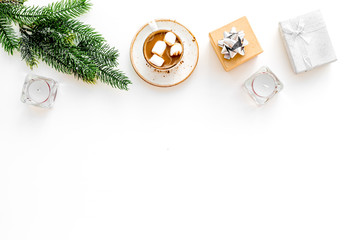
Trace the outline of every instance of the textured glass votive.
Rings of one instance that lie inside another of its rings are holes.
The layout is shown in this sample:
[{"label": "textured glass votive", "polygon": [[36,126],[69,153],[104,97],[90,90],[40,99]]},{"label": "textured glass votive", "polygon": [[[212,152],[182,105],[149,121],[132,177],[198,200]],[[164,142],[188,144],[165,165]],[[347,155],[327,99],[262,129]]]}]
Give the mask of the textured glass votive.
[{"label": "textured glass votive", "polygon": [[27,104],[45,108],[51,108],[53,105],[56,98],[58,88],[58,84],[55,80],[35,75],[29,74],[26,78],[24,83],[21,97],[21,101]]},{"label": "textured glass votive", "polygon": [[248,79],[244,82],[244,87],[252,98],[254,99],[257,104],[262,105],[264,104],[279,92],[283,89],[283,85],[276,76],[269,68],[264,66],[262,67],[254,74]]}]

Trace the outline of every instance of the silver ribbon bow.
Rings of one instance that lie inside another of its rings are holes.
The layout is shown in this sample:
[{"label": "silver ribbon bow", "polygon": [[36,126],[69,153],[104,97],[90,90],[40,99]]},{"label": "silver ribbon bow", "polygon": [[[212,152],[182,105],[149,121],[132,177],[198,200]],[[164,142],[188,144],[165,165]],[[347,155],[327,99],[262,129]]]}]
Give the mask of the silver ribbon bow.
[{"label": "silver ribbon bow", "polygon": [[236,54],[245,55],[245,51],[244,48],[247,44],[248,46],[248,42],[245,38],[245,33],[242,31],[237,32],[235,27],[233,27],[230,32],[224,32],[224,39],[218,41],[218,46],[223,48],[222,49],[221,53],[224,54],[224,58],[229,60],[230,59],[236,56]]},{"label": "silver ribbon bow", "polygon": [[282,30],[283,30],[284,33],[292,36],[294,43],[297,43],[300,49],[299,49],[307,71],[311,70],[313,68],[310,57],[309,58],[307,49],[306,45],[310,44],[311,38],[308,36],[306,36],[305,28],[305,24],[303,20],[304,19],[299,19],[299,21],[296,28],[292,28],[291,26],[284,26]]}]

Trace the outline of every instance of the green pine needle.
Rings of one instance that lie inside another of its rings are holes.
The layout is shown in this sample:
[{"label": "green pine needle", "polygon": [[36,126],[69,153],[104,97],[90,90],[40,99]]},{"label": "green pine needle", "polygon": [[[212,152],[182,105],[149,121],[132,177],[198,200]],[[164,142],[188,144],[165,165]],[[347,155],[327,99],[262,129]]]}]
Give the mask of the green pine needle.
[{"label": "green pine needle", "polygon": [[59,2],[50,4],[45,7],[33,6],[29,7],[21,4],[16,4],[6,3],[2,4],[0,11],[3,14],[13,21],[20,24],[26,24],[30,25],[35,21],[39,19],[48,17],[68,19],[69,18],[75,18],[89,11],[91,5],[88,0],[64,0]]},{"label": "green pine needle", "polygon": [[111,67],[116,67],[118,64],[117,59],[119,55],[118,51],[114,48],[105,43],[90,45],[85,42],[80,42],[77,47],[97,63],[100,65]]},{"label": "green pine needle", "polygon": [[31,40],[28,35],[23,35],[21,39],[20,40],[20,50],[22,58],[26,62],[28,66],[32,69],[38,65],[37,55],[36,54],[34,49],[33,48],[33,43],[32,45]]},{"label": "green pine needle", "polygon": [[46,10],[44,11],[49,11],[52,15],[52,17],[67,18],[75,18],[89,11],[91,6],[91,5],[88,0],[65,0],[67,1],[62,1],[53,3],[44,8]]},{"label": "green pine needle", "polygon": [[120,70],[109,67],[103,66],[104,67],[99,67],[100,72],[99,70],[97,77],[103,82],[112,86],[112,87],[121,89],[128,90],[128,84],[131,84],[130,80],[123,74]]},{"label": "green pine needle", "polygon": [[[37,66],[40,60],[52,67],[57,71],[73,75],[88,83],[96,83],[97,79],[113,87],[126,90],[131,83],[124,73],[115,68],[118,64],[117,60],[119,56],[118,50],[108,45],[103,37],[90,26],[83,23],[75,19],[89,10],[91,5],[88,0],[63,0],[44,7],[34,6],[30,7],[23,5],[26,0],[0,0],[0,43],[4,50],[10,54],[13,54],[14,50],[19,50],[23,59],[31,69]],[[17,36],[13,27],[13,23],[20,28],[20,36]]]},{"label": "green pine needle", "polygon": [[12,55],[15,49],[17,49],[18,45],[18,40],[15,32],[11,25],[11,23],[5,18],[1,16],[0,17],[0,42],[5,51]]}]

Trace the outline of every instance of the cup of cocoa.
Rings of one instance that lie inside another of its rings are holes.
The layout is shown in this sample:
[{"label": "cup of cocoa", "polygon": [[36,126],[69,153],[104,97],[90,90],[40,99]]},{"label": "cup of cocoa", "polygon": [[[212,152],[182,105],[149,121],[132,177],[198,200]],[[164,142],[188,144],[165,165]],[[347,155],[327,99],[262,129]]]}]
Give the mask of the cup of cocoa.
[{"label": "cup of cocoa", "polygon": [[170,29],[158,29],[157,25],[155,21],[150,21],[149,26],[151,27],[152,31],[147,37],[144,42],[143,49],[144,57],[148,64],[156,69],[161,70],[169,70],[173,68],[179,64],[183,56],[183,44],[179,36]]}]

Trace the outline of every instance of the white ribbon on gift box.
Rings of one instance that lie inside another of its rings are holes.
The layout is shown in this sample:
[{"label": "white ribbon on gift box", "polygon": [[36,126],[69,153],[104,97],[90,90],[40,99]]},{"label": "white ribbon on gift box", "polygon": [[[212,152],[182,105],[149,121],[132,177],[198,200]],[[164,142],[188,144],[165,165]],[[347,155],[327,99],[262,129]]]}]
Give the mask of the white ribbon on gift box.
[{"label": "white ribbon on gift box", "polygon": [[298,23],[296,27],[292,26],[283,26],[282,31],[286,34],[288,34],[292,36],[294,43],[298,43],[302,57],[303,60],[305,64],[306,70],[307,71],[311,70],[313,67],[310,57],[309,58],[307,49],[306,45],[310,44],[311,38],[310,36],[306,36],[305,25],[303,19],[299,19]]}]

